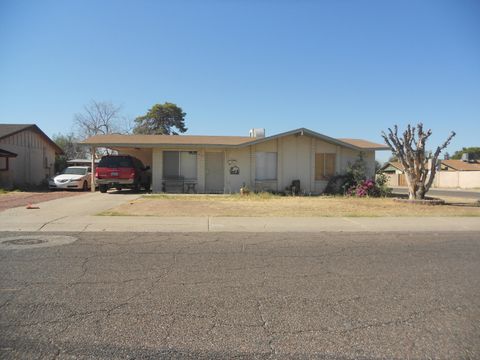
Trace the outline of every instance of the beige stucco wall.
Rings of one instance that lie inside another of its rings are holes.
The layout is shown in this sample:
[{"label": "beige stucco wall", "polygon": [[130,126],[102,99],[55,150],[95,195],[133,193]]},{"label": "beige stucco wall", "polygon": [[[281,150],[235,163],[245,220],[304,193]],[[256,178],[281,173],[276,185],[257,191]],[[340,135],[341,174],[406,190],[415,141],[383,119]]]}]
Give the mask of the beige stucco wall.
[{"label": "beige stucco wall", "polygon": [[39,185],[49,177],[54,175],[55,151],[53,147],[41,136],[35,132],[30,130],[26,130],[0,140],[0,148],[17,154],[17,158],[11,158],[9,162],[9,171],[0,171],[0,186],[5,187],[9,187],[31,185]]},{"label": "beige stucco wall", "polygon": [[399,174],[395,173],[396,174],[389,174],[385,173],[385,174],[387,178],[387,186],[392,187],[397,187],[399,182]]},{"label": "beige stucco wall", "polygon": [[[243,148],[241,149],[232,149],[226,150],[226,160],[225,171],[226,175],[225,184],[225,193],[237,193],[242,186],[244,184],[251,188],[251,169],[250,165],[251,155],[251,148]],[[239,175],[230,174],[230,168],[236,165],[239,169]]]},{"label": "beige stucco wall", "polygon": [[436,174],[433,186],[440,188],[456,188],[467,189],[480,188],[480,171],[441,171],[436,173]]}]

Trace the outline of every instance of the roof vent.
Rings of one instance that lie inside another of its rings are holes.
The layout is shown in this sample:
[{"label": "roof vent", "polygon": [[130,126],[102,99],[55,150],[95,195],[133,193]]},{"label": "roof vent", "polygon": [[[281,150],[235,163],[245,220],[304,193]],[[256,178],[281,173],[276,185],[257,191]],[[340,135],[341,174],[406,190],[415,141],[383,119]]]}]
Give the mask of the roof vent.
[{"label": "roof vent", "polygon": [[463,153],[461,159],[464,162],[475,163],[475,159],[474,154],[468,153]]},{"label": "roof vent", "polygon": [[264,138],[265,136],[265,128],[254,128],[249,131],[249,136],[252,138]]}]

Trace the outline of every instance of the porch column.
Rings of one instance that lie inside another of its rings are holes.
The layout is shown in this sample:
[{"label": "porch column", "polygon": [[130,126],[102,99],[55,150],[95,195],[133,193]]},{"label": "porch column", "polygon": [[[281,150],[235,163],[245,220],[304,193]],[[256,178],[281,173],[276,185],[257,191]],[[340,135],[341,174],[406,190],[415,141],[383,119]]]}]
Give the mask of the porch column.
[{"label": "porch column", "polygon": [[96,148],[97,147],[93,146],[91,148],[91,192],[95,192],[96,187],[95,182],[95,156]]}]

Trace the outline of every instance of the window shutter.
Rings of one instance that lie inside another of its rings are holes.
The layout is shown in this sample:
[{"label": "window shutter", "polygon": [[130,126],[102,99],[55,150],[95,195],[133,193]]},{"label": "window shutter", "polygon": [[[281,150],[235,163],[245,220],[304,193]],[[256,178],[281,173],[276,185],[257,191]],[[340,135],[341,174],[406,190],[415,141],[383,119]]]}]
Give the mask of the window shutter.
[{"label": "window shutter", "polygon": [[316,153],[315,156],[315,180],[323,180],[324,178],[324,170],[325,158],[325,154],[321,153]]},{"label": "window shutter", "polygon": [[335,174],[335,168],[336,154],[325,154],[325,178],[329,179],[329,178],[334,176]]}]

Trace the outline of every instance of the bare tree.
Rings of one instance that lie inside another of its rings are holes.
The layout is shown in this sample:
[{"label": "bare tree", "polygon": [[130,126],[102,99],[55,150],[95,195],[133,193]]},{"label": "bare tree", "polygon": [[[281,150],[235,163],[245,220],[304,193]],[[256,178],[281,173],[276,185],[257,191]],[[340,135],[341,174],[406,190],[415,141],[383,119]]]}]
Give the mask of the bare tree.
[{"label": "bare tree", "polygon": [[436,172],[436,164],[441,151],[447,147],[451,140],[456,135],[453,130],[443,145],[438,146],[434,153],[427,153],[425,149],[426,142],[432,133],[431,129],[424,131],[422,122],[414,126],[408,125],[401,138],[398,135],[398,128],[396,124],[393,129],[389,128],[388,133],[382,132],[382,136],[394,155],[400,161],[404,168],[407,184],[409,191],[409,199],[424,199],[433,182]]},{"label": "bare tree", "polygon": [[122,119],[120,115],[121,107],[108,102],[100,102],[92,100],[90,104],[84,106],[83,112],[74,115],[74,122],[78,130],[79,136],[84,139],[96,135],[102,135],[116,133],[123,133],[126,131],[122,131],[121,123]]}]

